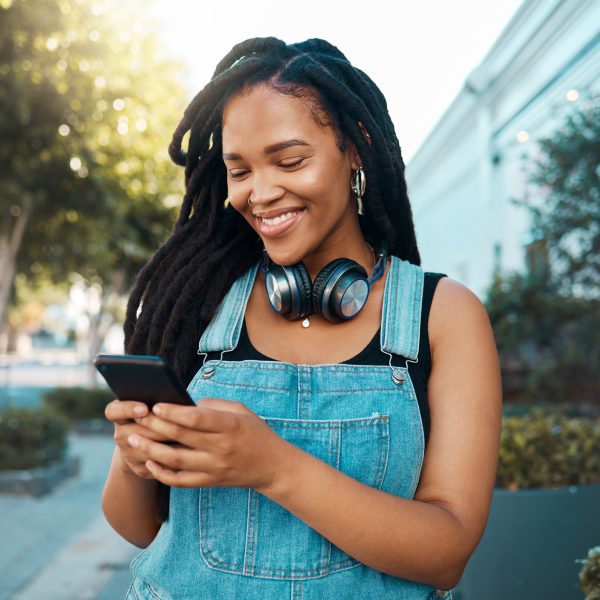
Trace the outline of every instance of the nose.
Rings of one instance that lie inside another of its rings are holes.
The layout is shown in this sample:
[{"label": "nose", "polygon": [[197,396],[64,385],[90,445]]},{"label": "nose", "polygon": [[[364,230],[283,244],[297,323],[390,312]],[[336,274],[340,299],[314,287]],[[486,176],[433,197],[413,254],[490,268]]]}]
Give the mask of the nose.
[{"label": "nose", "polygon": [[259,176],[257,173],[253,179],[250,195],[252,206],[267,205],[281,198],[285,192],[284,188],[279,185],[271,178],[264,176]]}]

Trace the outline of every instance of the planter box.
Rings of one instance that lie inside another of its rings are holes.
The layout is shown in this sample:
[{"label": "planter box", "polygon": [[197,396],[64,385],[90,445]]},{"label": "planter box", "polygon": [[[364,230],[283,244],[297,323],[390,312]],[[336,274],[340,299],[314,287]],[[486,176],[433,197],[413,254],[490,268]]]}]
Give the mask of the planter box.
[{"label": "planter box", "polygon": [[62,460],[44,467],[25,470],[4,471],[0,471],[0,493],[5,493],[27,495],[38,497],[49,493],[61,482],[70,477],[78,475],[80,471],[80,460],[79,456],[69,456]]},{"label": "planter box", "polygon": [[582,566],[574,560],[586,557],[589,548],[600,543],[600,484],[559,488],[510,491],[498,488],[494,490],[490,513],[485,533],[470,560],[454,593],[455,600],[530,600],[540,598],[547,600],[583,600],[584,594],[578,587],[578,574]]}]

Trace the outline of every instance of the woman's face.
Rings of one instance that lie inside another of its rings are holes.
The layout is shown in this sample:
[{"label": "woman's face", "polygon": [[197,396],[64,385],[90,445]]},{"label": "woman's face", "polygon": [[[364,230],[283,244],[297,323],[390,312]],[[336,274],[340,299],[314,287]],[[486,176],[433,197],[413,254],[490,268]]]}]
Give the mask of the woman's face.
[{"label": "woman's face", "polygon": [[[228,195],[231,205],[241,213],[261,238],[270,257],[278,264],[293,264],[319,254],[326,260],[344,255],[342,249],[354,240],[359,229],[355,200],[350,187],[351,171],[361,164],[351,143],[346,151],[341,151],[336,144],[336,135],[333,128],[316,123],[306,99],[283,94],[265,85],[259,85],[232,98],[225,107],[222,126],[223,156],[227,171]],[[247,203],[250,196],[252,200],[252,207]]]}]

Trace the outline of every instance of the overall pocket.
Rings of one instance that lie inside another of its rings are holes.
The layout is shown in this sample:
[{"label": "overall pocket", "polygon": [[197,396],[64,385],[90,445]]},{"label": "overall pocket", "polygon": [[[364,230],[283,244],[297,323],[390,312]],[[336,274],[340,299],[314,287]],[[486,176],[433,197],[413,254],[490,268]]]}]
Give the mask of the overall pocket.
[{"label": "overall pocket", "polygon": [[[356,566],[357,562],[284,508],[252,489],[242,488],[201,488],[199,497],[200,552],[207,566],[217,570],[250,576],[277,579],[302,579],[313,578]],[[389,416],[375,415],[367,418],[336,420],[298,420],[274,418],[265,418],[266,423],[282,438],[339,470],[367,485],[378,488],[383,485],[389,450]]]}]

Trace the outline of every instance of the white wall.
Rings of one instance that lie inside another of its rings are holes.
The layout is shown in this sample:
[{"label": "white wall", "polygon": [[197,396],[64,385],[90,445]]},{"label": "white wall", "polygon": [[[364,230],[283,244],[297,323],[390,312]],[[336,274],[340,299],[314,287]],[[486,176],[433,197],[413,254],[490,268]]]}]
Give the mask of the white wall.
[{"label": "white wall", "polygon": [[[511,204],[510,198],[540,198],[541,192],[527,184],[524,157],[536,155],[536,140],[558,128],[566,114],[594,92],[600,92],[600,0],[525,0],[482,62],[468,77],[465,85],[407,167],[407,177],[423,267],[428,270],[443,272],[465,284],[483,298],[496,263],[504,270],[523,269],[523,249],[528,240],[528,212]],[[577,90],[580,96],[577,101],[569,101],[566,96],[570,90]],[[518,132],[528,132],[528,141],[517,140]]]}]

